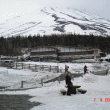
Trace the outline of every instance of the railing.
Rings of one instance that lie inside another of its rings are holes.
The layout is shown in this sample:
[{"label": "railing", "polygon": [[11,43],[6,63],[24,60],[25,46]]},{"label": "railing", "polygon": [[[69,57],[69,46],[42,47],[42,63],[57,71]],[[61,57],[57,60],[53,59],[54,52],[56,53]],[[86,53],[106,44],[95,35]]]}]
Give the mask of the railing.
[{"label": "railing", "polygon": [[49,65],[51,66],[47,65],[41,65],[31,64],[19,63],[15,63],[14,69],[26,69],[34,71],[32,72],[44,71],[55,72],[59,72],[59,67],[57,66],[53,66]]}]

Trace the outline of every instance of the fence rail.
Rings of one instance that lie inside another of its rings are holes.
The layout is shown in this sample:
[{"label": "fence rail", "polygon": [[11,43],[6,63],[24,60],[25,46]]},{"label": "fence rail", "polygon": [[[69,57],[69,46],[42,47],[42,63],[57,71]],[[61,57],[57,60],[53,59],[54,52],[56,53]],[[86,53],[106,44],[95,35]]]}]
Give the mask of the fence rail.
[{"label": "fence rail", "polygon": [[55,72],[59,72],[59,66],[53,66],[49,65],[51,66],[47,65],[41,65],[31,64],[19,63],[15,63],[14,69],[26,69],[34,71],[32,72],[44,71]]}]

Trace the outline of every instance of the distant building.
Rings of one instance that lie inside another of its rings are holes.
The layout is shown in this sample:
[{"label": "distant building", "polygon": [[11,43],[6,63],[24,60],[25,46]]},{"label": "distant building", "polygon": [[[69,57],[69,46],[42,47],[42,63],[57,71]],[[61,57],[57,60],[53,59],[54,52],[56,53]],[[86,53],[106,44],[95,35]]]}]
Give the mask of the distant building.
[{"label": "distant building", "polygon": [[92,49],[80,48],[65,46],[39,46],[39,47],[31,49],[31,53],[30,56],[31,60],[38,61],[58,61],[63,62],[67,61],[65,62],[70,62],[77,59],[85,59],[83,58],[89,59],[93,59],[95,57],[100,57],[99,50],[100,49]]},{"label": "distant building", "polygon": [[44,46],[39,46],[41,47],[33,48],[31,51],[31,52],[30,56],[31,60],[40,61],[44,61],[57,60],[59,51],[56,47]]}]

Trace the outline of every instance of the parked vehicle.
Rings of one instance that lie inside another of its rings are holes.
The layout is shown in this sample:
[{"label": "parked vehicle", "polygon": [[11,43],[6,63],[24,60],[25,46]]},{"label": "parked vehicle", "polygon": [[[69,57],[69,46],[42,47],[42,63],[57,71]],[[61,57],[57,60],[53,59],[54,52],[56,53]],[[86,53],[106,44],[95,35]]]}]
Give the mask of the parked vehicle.
[{"label": "parked vehicle", "polygon": [[0,66],[5,67],[12,67],[10,68],[14,67],[14,60],[0,60]]}]

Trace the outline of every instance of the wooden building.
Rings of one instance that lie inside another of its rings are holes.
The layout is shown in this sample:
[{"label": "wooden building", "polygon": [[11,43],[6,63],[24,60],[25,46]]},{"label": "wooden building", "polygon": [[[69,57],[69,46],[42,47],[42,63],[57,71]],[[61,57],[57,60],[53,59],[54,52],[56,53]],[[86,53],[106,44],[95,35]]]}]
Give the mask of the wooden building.
[{"label": "wooden building", "polygon": [[32,60],[39,61],[47,61],[54,60],[52,61],[57,60],[58,60],[57,57],[58,59],[58,54],[59,50],[57,48],[48,46],[39,46],[41,47],[33,48],[31,51],[30,57]]},{"label": "wooden building", "polygon": [[65,62],[70,62],[77,59],[85,59],[83,58],[89,59],[93,59],[95,57],[100,57],[99,50],[100,49],[94,49],[78,48],[74,47],[62,46],[42,46],[35,48],[31,49],[31,51],[30,58],[35,61],[58,61],[63,62],[67,61]]}]

